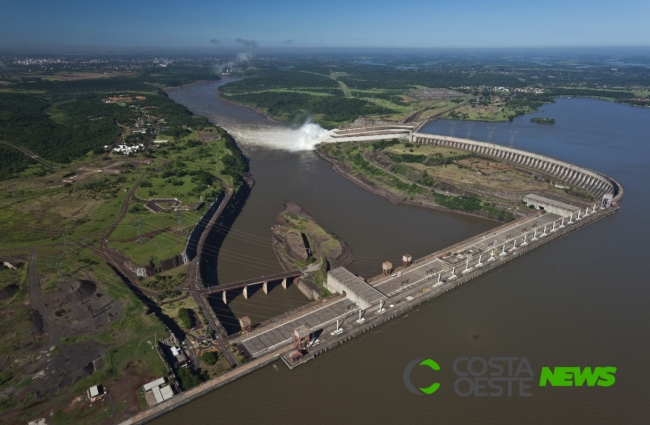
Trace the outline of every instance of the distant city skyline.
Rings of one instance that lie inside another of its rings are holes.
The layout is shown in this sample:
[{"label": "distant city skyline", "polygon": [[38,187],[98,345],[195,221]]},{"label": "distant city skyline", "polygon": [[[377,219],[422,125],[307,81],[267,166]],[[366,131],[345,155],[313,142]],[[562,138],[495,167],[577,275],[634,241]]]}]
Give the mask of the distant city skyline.
[{"label": "distant city skyline", "polygon": [[591,1],[581,0],[569,2],[554,0],[536,4],[506,0],[487,2],[464,0],[453,2],[437,2],[414,0],[403,2],[378,1],[310,3],[287,0],[279,1],[217,2],[200,0],[195,2],[152,1],[124,2],[84,2],[72,0],[63,3],[38,0],[28,0],[4,5],[0,21],[0,49],[48,49],[70,46],[108,48],[195,48],[218,53],[224,50],[284,47],[344,48],[505,48],[650,46],[650,26],[646,24],[650,11],[650,3],[646,0],[631,0],[624,3],[599,0]]}]

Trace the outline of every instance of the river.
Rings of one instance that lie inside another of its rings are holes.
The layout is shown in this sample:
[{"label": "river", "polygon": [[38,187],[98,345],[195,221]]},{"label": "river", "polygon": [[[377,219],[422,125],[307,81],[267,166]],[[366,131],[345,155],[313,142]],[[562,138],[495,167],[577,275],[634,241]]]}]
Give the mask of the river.
[{"label": "river", "polygon": [[[505,265],[294,370],[279,362],[215,391],[156,420],[159,425],[177,423],[333,423],[536,423],[645,423],[650,415],[647,398],[650,393],[649,343],[650,292],[642,259],[650,254],[648,225],[650,164],[650,110],[596,100],[572,98],[543,106],[539,112],[517,118],[511,123],[474,123],[470,137],[486,141],[493,126],[492,141],[508,145],[514,133],[514,146],[581,164],[613,176],[623,184],[626,194],[619,212]],[[219,102],[214,92],[221,82],[193,85],[170,93],[172,98],[231,132],[248,157],[256,186],[224,242],[219,260],[219,282],[226,282],[278,271],[270,244],[270,228],[285,199],[297,202],[350,245],[357,259],[349,270],[367,277],[378,274],[382,260],[397,262],[406,251],[417,258],[498,225],[494,221],[389,203],[384,198],[368,193],[332,171],[330,165],[311,151],[291,152],[265,145],[264,137],[280,127],[250,110]],[[616,384],[610,387],[532,387],[533,397],[460,397],[454,393],[453,360],[460,356],[489,358],[495,356],[527,357],[537,377],[542,366],[617,366]],[[235,315],[249,314],[255,323],[306,301],[298,291],[277,287],[267,296],[260,291],[248,300],[236,299],[229,305]],[[417,397],[406,390],[402,377],[403,369],[413,358],[435,358],[442,370],[413,372],[413,383],[422,387],[436,380],[443,385],[434,395]],[[423,131],[465,137],[470,130],[465,123],[439,121],[427,125]],[[556,118],[556,125],[531,124],[531,116]]]}]

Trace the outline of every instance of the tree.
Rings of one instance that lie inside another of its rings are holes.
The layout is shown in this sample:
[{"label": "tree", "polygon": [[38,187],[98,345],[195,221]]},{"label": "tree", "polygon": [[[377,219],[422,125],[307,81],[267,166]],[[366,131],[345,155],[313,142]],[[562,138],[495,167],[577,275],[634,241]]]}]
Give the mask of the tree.
[{"label": "tree", "polygon": [[196,386],[202,382],[202,377],[196,374],[188,368],[180,368],[178,371],[178,377],[180,381],[181,388],[185,391],[190,389]]},{"label": "tree", "polygon": [[210,366],[212,366],[216,364],[218,360],[218,354],[212,351],[207,351],[202,353],[201,357],[201,361]]},{"label": "tree", "polygon": [[190,329],[194,327],[194,315],[192,310],[190,309],[184,308],[180,308],[178,311],[178,318],[183,326],[187,329]]}]

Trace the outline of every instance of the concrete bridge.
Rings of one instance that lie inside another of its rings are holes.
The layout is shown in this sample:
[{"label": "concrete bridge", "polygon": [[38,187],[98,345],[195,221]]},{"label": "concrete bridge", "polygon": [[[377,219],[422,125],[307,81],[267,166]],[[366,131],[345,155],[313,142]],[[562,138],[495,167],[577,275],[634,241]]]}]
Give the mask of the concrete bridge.
[{"label": "concrete bridge", "polygon": [[496,144],[447,136],[419,133],[412,133],[412,143],[443,146],[473,152],[483,156],[492,157],[540,172],[554,178],[585,190],[589,192],[599,199],[606,194],[613,194],[613,201],[619,201],[623,196],[624,190],[621,184],[612,178],[602,173],[580,166],[550,157]]},{"label": "concrete bridge", "polygon": [[277,274],[264,276],[216,286],[194,291],[197,294],[203,295],[205,296],[215,294],[222,293],[222,299],[225,304],[227,303],[227,299],[226,294],[228,290],[243,289],[243,294],[246,300],[248,297],[248,287],[254,285],[262,285],[264,293],[268,295],[268,283],[281,280],[283,288],[287,289],[287,279],[302,276],[302,271],[298,270],[294,270]]}]

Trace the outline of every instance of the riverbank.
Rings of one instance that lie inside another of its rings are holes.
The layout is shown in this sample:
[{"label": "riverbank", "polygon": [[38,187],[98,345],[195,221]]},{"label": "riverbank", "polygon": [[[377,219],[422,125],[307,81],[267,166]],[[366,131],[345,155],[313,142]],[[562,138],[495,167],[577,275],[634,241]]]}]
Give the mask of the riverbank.
[{"label": "riverbank", "polygon": [[457,214],[482,218],[497,222],[501,222],[500,220],[477,213],[453,209],[443,206],[433,202],[415,201],[408,199],[405,195],[399,196],[394,193],[378,187],[368,180],[362,177],[351,174],[349,169],[345,164],[341,164],[338,158],[329,155],[316,148],[316,152],[319,156],[332,164],[332,168],[335,172],[359,186],[370,193],[384,197],[390,203],[396,205],[402,204],[426,208],[438,211],[451,212]]},{"label": "riverbank", "polygon": [[236,102],[226,98],[226,97],[222,96],[218,89],[214,91],[220,101],[239,107],[246,108],[253,111],[259,115],[275,123],[280,124],[287,125],[290,124],[277,118],[272,116],[266,112],[259,108],[254,106],[242,103]]}]

